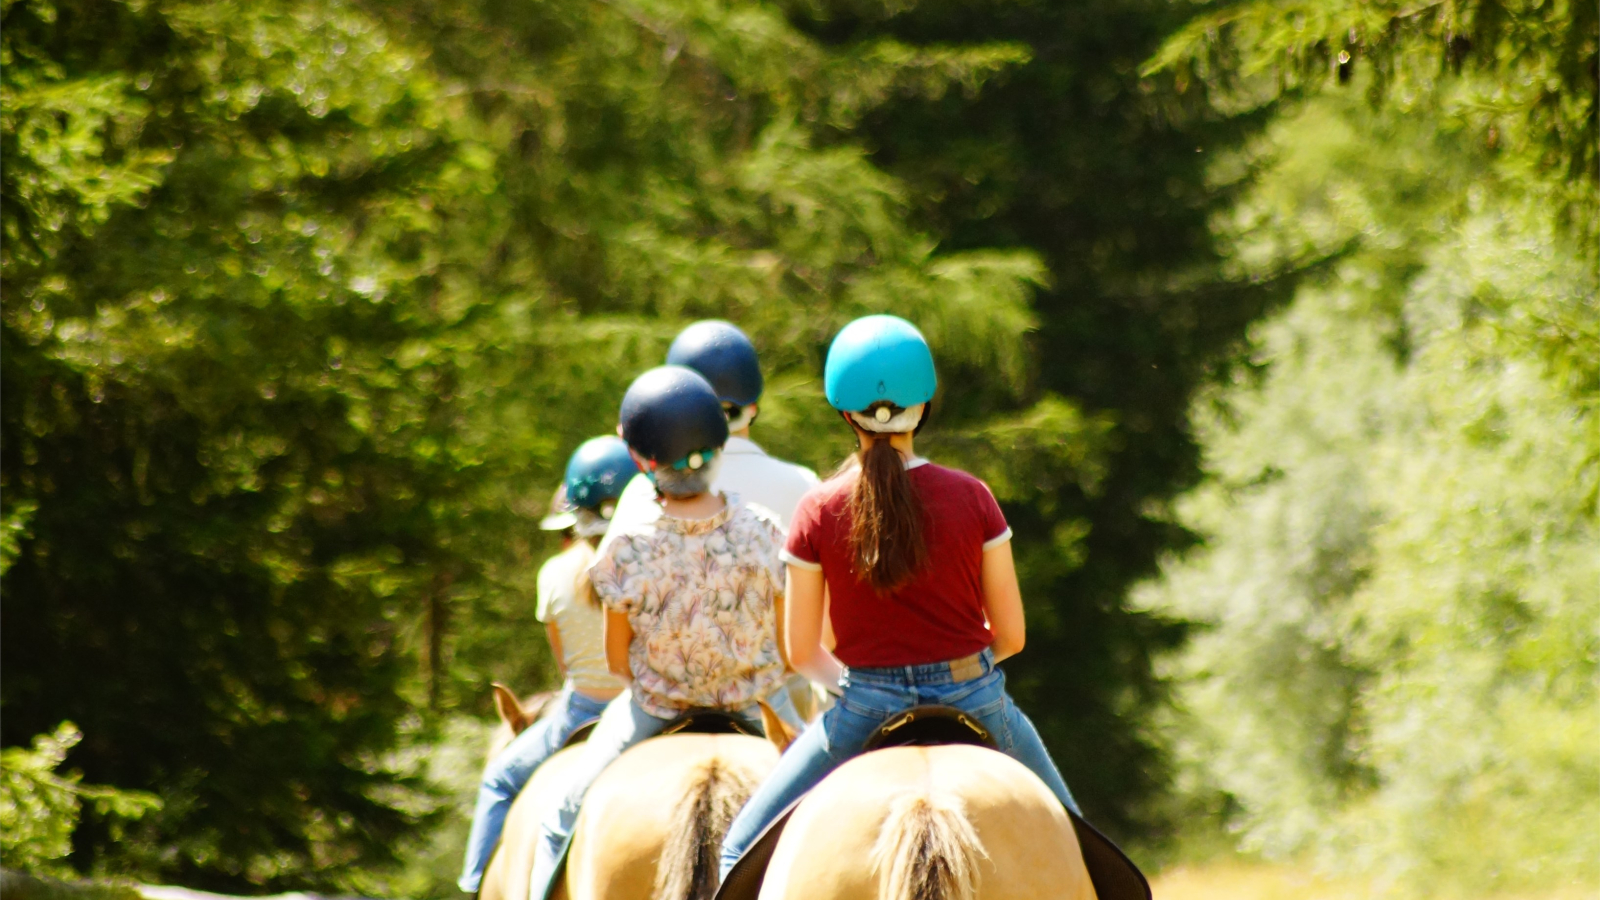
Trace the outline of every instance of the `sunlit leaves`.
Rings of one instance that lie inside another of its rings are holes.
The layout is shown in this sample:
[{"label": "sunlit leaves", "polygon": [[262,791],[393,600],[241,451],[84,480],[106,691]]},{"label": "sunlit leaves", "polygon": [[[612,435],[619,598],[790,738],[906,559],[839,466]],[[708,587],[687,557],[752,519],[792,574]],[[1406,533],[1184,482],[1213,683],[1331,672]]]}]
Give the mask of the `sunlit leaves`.
[{"label": "sunlit leaves", "polygon": [[71,838],[85,803],[103,814],[125,820],[137,819],[162,805],[153,794],[82,783],[81,772],[60,770],[70,749],[81,741],[82,735],[71,722],[62,722],[53,733],[35,736],[31,750],[20,747],[5,748],[0,760],[0,842],[9,868],[30,873],[59,874],[67,870],[61,860],[71,852]]},{"label": "sunlit leaves", "polygon": [[1387,0],[1283,2],[1276,0],[1234,0],[1204,11],[1170,39],[1146,66],[1146,71],[1175,70],[1204,80],[1219,90],[1236,90],[1239,102],[1252,103],[1285,91],[1320,90],[1358,80],[1373,94],[1404,109],[1435,103],[1469,127],[1473,140],[1495,151],[1499,167],[1563,207],[1561,226],[1592,246],[1596,233],[1597,142],[1600,112],[1596,83],[1600,53],[1600,14],[1591,4],[1569,0],[1518,0],[1506,3],[1469,0],[1416,4]]},{"label": "sunlit leaves", "polygon": [[1243,265],[1257,265],[1306,241],[1352,242],[1355,249],[1252,336],[1263,377],[1219,390],[1198,410],[1212,483],[1189,496],[1181,519],[1207,537],[1205,550],[1169,563],[1145,600],[1208,625],[1171,665],[1183,685],[1175,742],[1199,785],[1228,794],[1245,846],[1277,854],[1311,853],[1325,865],[1396,878],[1426,894],[1446,880],[1474,886],[1593,879],[1600,791],[1573,773],[1600,767],[1600,718],[1595,701],[1600,527],[1595,501],[1595,414],[1589,351],[1574,340],[1600,325],[1594,272],[1539,196],[1475,163],[1480,151],[1442,143],[1437,118],[1403,120],[1326,100],[1274,129],[1275,161],[1229,231]]}]

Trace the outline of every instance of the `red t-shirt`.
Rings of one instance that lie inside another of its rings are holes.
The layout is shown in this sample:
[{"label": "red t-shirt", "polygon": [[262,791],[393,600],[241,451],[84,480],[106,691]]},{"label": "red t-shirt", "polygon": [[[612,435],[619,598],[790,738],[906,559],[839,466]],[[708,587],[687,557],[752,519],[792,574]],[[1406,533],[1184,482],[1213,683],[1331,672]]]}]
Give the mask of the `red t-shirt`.
[{"label": "red t-shirt", "polygon": [[857,476],[848,473],[815,486],[802,498],[793,516],[783,558],[792,565],[823,570],[831,599],[830,615],[837,644],[834,653],[846,666],[869,667],[916,665],[957,659],[978,652],[993,643],[984,612],[981,569],[983,551],[1010,539],[1011,532],[992,493],[984,483],[968,473],[917,460],[907,472],[924,510],[923,531],[928,552],[925,567],[898,589],[881,595],[855,575],[849,544],[848,500]]}]

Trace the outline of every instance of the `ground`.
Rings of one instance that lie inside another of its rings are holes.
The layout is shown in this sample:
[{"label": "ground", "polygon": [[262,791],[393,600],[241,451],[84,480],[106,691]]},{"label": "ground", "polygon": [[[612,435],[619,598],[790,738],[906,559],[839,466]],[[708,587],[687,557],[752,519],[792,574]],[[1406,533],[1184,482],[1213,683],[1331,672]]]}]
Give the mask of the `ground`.
[{"label": "ground", "polygon": [[[1228,860],[1208,863],[1176,866],[1161,873],[1152,883],[1155,900],[1366,900],[1393,896],[1376,885],[1353,879],[1326,879],[1315,876],[1307,869],[1290,866]],[[1527,892],[1493,892],[1458,900],[1600,900],[1600,887],[1574,885]]]}]

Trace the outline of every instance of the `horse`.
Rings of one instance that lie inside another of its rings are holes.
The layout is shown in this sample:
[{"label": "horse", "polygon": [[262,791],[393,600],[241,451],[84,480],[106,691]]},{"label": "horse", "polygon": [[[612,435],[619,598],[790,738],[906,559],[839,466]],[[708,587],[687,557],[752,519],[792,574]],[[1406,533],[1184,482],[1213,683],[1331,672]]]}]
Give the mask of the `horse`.
[{"label": "horse", "polygon": [[[508,812],[500,842],[492,856],[480,884],[479,900],[527,900],[534,848],[542,818],[555,808],[565,796],[566,774],[581,752],[581,743],[561,749],[536,769]],[[499,723],[490,739],[487,758],[492,759],[508,745],[513,738],[535,721],[556,696],[556,692],[541,692],[520,702],[507,686],[496,683],[492,686]]]},{"label": "horse", "polygon": [[1001,752],[968,744],[889,747],[857,756],[829,775],[799,803],[782,832],[760,884],[759,900],[1030,900],[1047,897],[1063,900],[1097,900],[1073,823],[1059,801],[1031,771]]},{"label": "horse", "polygon": [[[776,764],[780,747],[767,739],[738,734],[684,734],[667,734],[645,740],[611,763],[588,791],[574,833],[564,875],[553,889],[549,900],[710,900],[717,887],[718,851],[726,829],[755,788]],[[499,846],[491,858],[480,887],[480,900],[529,900],[529,880],[541,824],[566,794],[566,773],[583,748],[577,745],[562,749],[540,766],[509,809]],[[496,685],[496,708],[502,723],[491,744],[491,756],[537,716],[500,685]],[[763,707],[763,720],[775,724],[776,716]],[[768,724],[768,734],[781,734],[774,724]]]},{"label": "horse", "polygon": [[767,739],[738,734],[678,734],[653,737],[629,749],[606,769],[587,794],[575,828],[565,874],[566,896],[572,900],[708,900],[716,893],[720,845],[731,821],[778,760],[778,751]]}]

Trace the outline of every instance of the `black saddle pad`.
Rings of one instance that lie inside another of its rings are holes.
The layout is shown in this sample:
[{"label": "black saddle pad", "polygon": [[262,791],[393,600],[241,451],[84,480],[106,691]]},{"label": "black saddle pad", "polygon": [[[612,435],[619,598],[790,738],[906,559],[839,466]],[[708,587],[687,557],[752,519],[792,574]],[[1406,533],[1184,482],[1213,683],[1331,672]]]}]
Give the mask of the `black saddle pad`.
[{"label": "black saddle pad", "polygon": [[[994,739],[982,725],[961,710],[946,706],[929,705],[916,707],[885,720],[867,743],[864,752],[896,746],[965,743],[997,749]],[[1136,865],[1114,843],[1069,808],[1067,812],[1077,834],[1086,868],[1100,900],[1152,900],[1152,894],[1147,881]],[[715,900],[757,900],[763,877],[786,824],[803,796],[788,806],[762,833],[735,865],[715,895]]]}]

